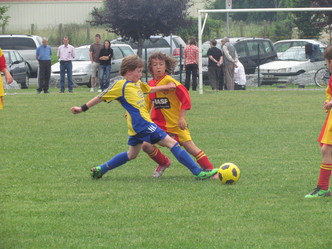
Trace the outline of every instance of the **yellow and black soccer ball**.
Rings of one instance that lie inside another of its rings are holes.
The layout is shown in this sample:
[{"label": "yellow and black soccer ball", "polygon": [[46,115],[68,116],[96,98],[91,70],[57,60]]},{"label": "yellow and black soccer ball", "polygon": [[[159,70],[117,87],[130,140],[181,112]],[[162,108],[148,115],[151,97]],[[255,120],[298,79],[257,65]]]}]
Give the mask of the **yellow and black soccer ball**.
[{"label": "yellow and black soccer ball", "polygon": [[239,167],[232,163],[225,163],[220,166],[220,167],[217,174],[218,176],[219,181],[224,184],[234,184],[239,180],[240,176],[240,171]]}]

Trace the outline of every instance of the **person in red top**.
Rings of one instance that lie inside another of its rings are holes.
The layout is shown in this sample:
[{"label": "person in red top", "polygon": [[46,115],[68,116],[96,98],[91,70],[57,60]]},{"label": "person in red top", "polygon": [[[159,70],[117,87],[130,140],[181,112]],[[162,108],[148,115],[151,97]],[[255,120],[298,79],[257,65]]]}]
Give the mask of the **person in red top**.
[{"label": "person in red top", "polygon": [[[318,138],[318,142],[320,143],[321,147],[322,158],[322,162],[320,166],[320,172],[318,180],[317,187],[311,192],[304,197],[309,198],[324,197],[331,196],[331,190],[329,189],[329,185],[332,169],[332,116],[331,112],[332,104],[332,75],[326,89],[326,99],[323,105],[323,109],[325,109],[327,113],[327,116],[322,128],[321,132]],[[332,73],[332,46],[325,49],[324,56],[328,68]]]},{"label": "person in red top", "polygon": [[[0,71],[3,72],[5,79],[8,84],[11,84],[13,81],[13,79],[10,73],[7,68],[6,63],[6,61],[3,53],[1,49],[0,50]],[[2,79],[2,75],[0,73],[0,110],[4,109],[3,108],[3,104],[4,90]]]},{"label": "person in red top", "polygon": [[[169,83],[173,83],[177,86],[175,91],[165,91],[148,94],[146,97],[147,108],[151,113],[151,120],[155,123],[162,129],[167,132],[170,136],[176,140],[185,148],[187,152],[194,156],[201,167],[209,170],[214,168],[205,153],[194,144],[191,137],[185,117],[187,110],[191,110],[191,99],[188,91],[181,83],[177,81],[168,74],[172,73],[178,61],[172,57],[161,52],[155,52],[148,58],[148,68],[153,77],[148,83],[150,87],[166,85]],[[171,162],[156,146],[148,143],[144,143],[142,148],[158,165],[153,174],[153,177],[160,177]]]},{"label": "person in red top", "polygon": [[184,49],[184,60],[186,75],[185,83],[185,87],[186,87],[188,91],[190,88],[190,79],[192,76],[192,90],[196,92],[197,84],[197,77],[198,65],[199,49],[196,45],[196,42],[194,38],[190,38],[188,43],[189,43]]}]

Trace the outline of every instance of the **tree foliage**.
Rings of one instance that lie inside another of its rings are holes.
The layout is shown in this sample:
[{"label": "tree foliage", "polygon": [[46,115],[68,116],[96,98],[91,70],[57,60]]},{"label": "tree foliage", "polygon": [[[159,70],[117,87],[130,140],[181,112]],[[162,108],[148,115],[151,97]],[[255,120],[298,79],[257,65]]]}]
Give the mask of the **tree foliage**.
[{"label": "tree foliage", "polygon": [[[292,27],[298,27],[300,38],[318,38],[324,26],[331,25],[332,21],[332,12],[280,12],[278,13],[268,12],[266,13],[237,13],[231,14],[233,20],[242,20],[248,22],[254,22],[266,20],[267,21],[275,21],[276,32],[281,31],[285,36],[285,31],[288,35]],[[245,0],[237,1],[233,0],[233,9],[250,8],[294,8],[317,7],[332,7],[332,0]],[[225,0],[214,0],[206,7],[217,9],[225,9]],[[220,19],[220,14],[213,17]]]},{"label": "tree foliage", "polygon": [[[295,12],[291,15],[293,15],[292,21],[299,31],[300,38],[315,39],[319,37],[322,30],[322,27],[320,27],[316,25],[315,24],[319,23],[321,19],[321,15],[318,14],[318,12]],[[288,0],[288,7],[293,8],[299,8],[312,7],[313,1],[311,0]]]},{"label": "tree foliage", "polygon": [[124,39],[132,39],[138,42],[139,51],[144,39],[148,39],[152,35],[161,34],[166,36],[171,34],[178,26],[185,25],[187,22],[186,18],[189,5],[189,0],[174,0],[170,1],[150,0],[105,0],[104,4],[104,8],[100,9],[94,8],[91,14],[93,18],[92,25],[106,25],[109,31],[114,33],[120,36]]},{"label": "tree foliage", "polygon": [[[332,25],[332,11],[329,11],[325,12],[321,12],[317,13],[321,18],[321,20],[319,24],[321,26],[325,26]],[[314,0],[312,4],[314,8],[315,7],[331,7],[332,5],[332,1],[330,0]]]},{"label": "tree foliage", "polygon": [[[283,0],[245,0],[237,1],[233,0],[232,3],[232,8],[234,9],[267,8],[273,8],[278,7],[278,8],[283,6],[284,2]],[[258,21],[264,21],[262,20],[271,21],[276,20],[277,14],[272,12],[260,13],[247,13],[243,12],[245,13],[232,13],[232,19],[235,20]],[[225,4],[226,0],[217,0],[213,1],[209,4],[206,6],[210,9],[225,9]],[[220,18],[222,16],[219,14],[215,14],[213,15]]]},{"label": "tree foliage", "polygon": [[9,19],[10,17],[5,15],[6,12],[8,11],[9,7],[5,6],[0,6],[0,26],[3,27],[7,25],[9,21]]}]

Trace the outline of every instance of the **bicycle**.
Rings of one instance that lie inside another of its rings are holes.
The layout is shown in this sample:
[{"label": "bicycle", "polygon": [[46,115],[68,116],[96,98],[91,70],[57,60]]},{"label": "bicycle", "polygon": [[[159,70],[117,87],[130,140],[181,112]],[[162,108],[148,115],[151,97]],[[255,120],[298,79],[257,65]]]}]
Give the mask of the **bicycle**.
[{"label": "bicycle", "polygon": [[326,87],[328,83],[332,73],[331,73],[327,67],[324,67],[317,70],[314,76],[314,80],[315,84],[319,87]]}]

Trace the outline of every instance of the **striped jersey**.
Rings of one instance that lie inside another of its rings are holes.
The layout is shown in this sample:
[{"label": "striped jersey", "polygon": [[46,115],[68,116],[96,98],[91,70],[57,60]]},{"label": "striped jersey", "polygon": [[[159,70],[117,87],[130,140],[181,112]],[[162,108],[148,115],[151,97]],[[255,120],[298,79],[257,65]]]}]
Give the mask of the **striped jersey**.
[{"label": "striped jersey", "polygon": [[[332,145],[332,119],[331,108],[328,112],[328,114],[324,123],[320,134],[317,141],[323,144],[327,144]],[[327,86],[326,91],[326,102],[327,102],[331,101],[332,95],[332,75]]]},{"label": "striped jersey", "polygon": [[191,102],[188,90],[181,83],[177,81],[169,75],[165,75],[161,80],[157,80],[153,79],[149,81],[149,87],[166,85],[173,82],[176,86],[176,90],[151,93],[146,97],[146,99],[148,110],[151,110],[151,115],[152,121],[158,125],[162,129],[169,132],[173,129],[178,127],[178,120],[181,109],[190,110],[191,108]]},{"label": "striped jersey", "polygon": [[149,93],[151,89],[148,85],[140,81],[134,82],[124,79],[119,81],[112,87],[111,87],[100,94],[99,97],[103,100],[107,102],[111,102],[113,100],[117,100],[127,112],[126,111],[128,130],[128,135],[133,136],[147,129],[153,124],[146,106],[145,98],[145,94]]}]

